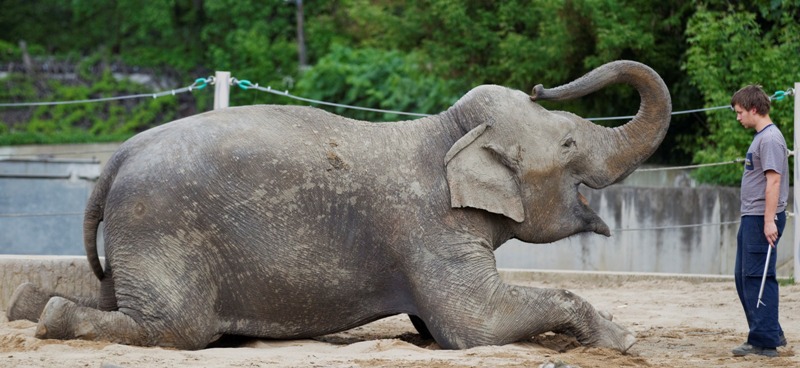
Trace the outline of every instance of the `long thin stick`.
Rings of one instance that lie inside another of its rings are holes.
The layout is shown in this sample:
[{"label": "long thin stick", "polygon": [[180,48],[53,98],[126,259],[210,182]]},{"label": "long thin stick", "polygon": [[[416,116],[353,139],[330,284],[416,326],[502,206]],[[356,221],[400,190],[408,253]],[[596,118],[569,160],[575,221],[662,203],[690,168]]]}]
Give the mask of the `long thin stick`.
[{"label": "long thin stick", "polygon": [[772,245],[768,245],[768,250],[765,264],[762,279],[759,293],[758,298],[757,307],[758,309],[760,305],[764,305],[767,306],[761,301],[764,289],[767,273],[769,263],[772,249]]}]

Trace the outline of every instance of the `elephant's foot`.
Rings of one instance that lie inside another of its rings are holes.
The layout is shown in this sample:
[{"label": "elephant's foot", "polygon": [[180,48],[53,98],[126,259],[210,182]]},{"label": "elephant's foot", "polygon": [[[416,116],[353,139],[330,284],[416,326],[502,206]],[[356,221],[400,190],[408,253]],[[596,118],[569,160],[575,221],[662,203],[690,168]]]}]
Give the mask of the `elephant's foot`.
[{"label": "elephant's foot", "polygon": [[143,328],[127,315],[117,311],[109,312],[81,306],[67,299],[57,296],[51,298],[44,308],[36,329],[36,337],[44,339],[72,339],[77,338],[87,340],[99,340],[131,345],[150,345],[144,337]]},{"label": "elephant's foot", "polygon": [[7,308],[6,315],[9,321],[20,320],[28,320],[34,322],[38,322],[40,315],[51,297],[51,295],[42,291],[37,287],[31,283],[24,283],[17,288],[12,295]]},{"label": "elephant's foot", "polygon": [[577,295],[566,290],[550,290],[556,293],[553,299],[562,306],[569,306],[565,309],[556,308],[555,310],[563,311],[568,322],[562,325],[563,329],[556,331],[570,335],[576,338],[580,344],[585,346],[607,348],[617,350],[624,353],[634,345],[636,341],[635,334],[613,321],[613,315],[606,311],[595,309],[592,304]]},{"label": "elephant's foot", "polygon": [[610,313],[603,311],[598,311],[589,332],[578,338],[583,345],[590,346],[614,349],[624,353],[634,345],[636,341],[635,335],[630,331],[616,323],[611,321],[613,317]]},{"label": "elephant's foot", "polygon": [[75,316],[76,304],[64,298],[55,296],[50,299],[42,312],[35,334],[36,338],[49,339],[72,339],[77,336],[71,326],[71,319]]}]

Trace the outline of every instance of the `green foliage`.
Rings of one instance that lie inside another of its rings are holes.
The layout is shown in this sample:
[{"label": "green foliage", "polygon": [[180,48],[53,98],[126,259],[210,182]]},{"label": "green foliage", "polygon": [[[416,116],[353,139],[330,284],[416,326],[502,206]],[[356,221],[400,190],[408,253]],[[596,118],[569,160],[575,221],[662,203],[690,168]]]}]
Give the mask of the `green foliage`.
[{"label": "green foliage", "polygon": [[[299,69],[295,2],[282,0],[167,0],[145,3],[136,0],[0,1],[0,65],[11,65],[19,72],[22,58],[19,40],[26,40],[28,53],[35,59],[77,64],[77,81],[60,83],[38,79],[24,80],[15,74],[1,80],[0,101],[64,100],[148,91],[154,88],[120,83],[98,72],[116,66],[143,69],[162,79],[184,83],[228,69],[234,77],[315,99],[366,107],[437,114],[470,89],[481,84],[498,84],[528,92],[536,83],[551,87],[572,81],[598,65],[617,59],[637,60],[654,68],[670,87],[674,110],[726,105],[732,92],[749,83],[760,83],[770,92],[790,87],[797,77],[800,13],[799,0],[758,0],[746,3],[717,0],[690,2],[679,0],[561,0],[532,2],[525,0],[318,0],[305,2],[304,26],[309,68]],[[128,135],[171,119],[211,108],[211,93],[197,93],[188,101],[165,99],[21,109],[0,109],[0,144],[97,139]],[[674,115],[666,138],[650,162],[682,164],[689,162],[717,162],[742,157],[752,134],[741,128],[730,111]],[[615,85],[574,101],[544,104],[547,108],[567,110],[586,117],[631,115],[639,105],[639,96],[629,87]],[[272,94],[231,88],[230,105],[265,103],[298,103]],[[741,168],[735,164],[696,171],[699,181],[732,184],[738,183]],[[771,116],[787,136],[791,138],[791,101],[775,102]],[[334,109],[340,114],[363,120],[382,121],[409,118],[352,110]]]},{"label": "green foliage", "polygon": [[[295,8],[283,1],[273,1],[267,2],[252,0],[205,0],[203,12],[219,16],[204,25],[200,38],[206,46],[206,64],[213,66],[213,70],[222,70],[231,71],[233,77],[279,88],[289,88],[296,73],[298,62],[295,38],[296,32],[294,24]],[[251,92],[247,93],[237,90],[232,90],[230,100],[232,105],[239,105],[277,101],[273,96]]]},{"label": "green foliage", "polygon": [[16,46],[4,40],[0,39],[0,60],[6,60],[19,59],[20,53]]},{"label": "green foliage", "polygon": [[[300,95],[317,100],[330,101],[363,107],[408,112],[434,114],[444,110],[454,103],[461,95],[452,93],[453,89],[449,82],[425,69],[425,60],[416,53],[404,54],[398,51],[386,51],[378,49],[366,48],[355,50],[341,46],[333,46],[329,54],[321,59],[313,68],[304,74],[298,82],[295,91]],[[386,121],[411,118],[403,115],[377,113],[339,108],[333,110],[338,114],[361,120]]]},{"label": "green foliage", "polygon": [[[331,22],[342,26],[338,32],[347,37],[351,48],[368,47],[413,52],[426,59],[433,73],[451,81],[454,93],[462,94],[473,87],[482,84],[498,84],[529,92],[534,85],[557,86],[575,79],[599,64],[618,59],[632,59],[648,64],[661,74],[668,86],[673,87],[674,105],[694,108],[698,92],[685,81],[687,76],[680,69],[680,62],[685,49],[683,29],[694,8],[684,1],[604,0],[530,2],[521,0],[495,1],[412,0],[403,2],[367,0],[351,0],[342,3],[347,12],[340,12]],[[579,100],[559,103],[545,103],[547,107],[566,110],[588,117],[631,115],[639,105],[638,95],[630,88],[618,86],[604,89]],[[664,162],[681,162],[687,160],[687,148],[677,144],[680,137],[696,135],[699,129],[690,115],[676,118],[657,160]]]},{"label": "green foliage", "polygon": [[[796,81],[800,64],[797,54],[800,41],[800,27],[797,19],[793,19],[800,11],[800,2],[785,1],[777,8],[758,3],[751,9],[736,7],[719,10],[703,8],[696,12],[690,21],[687,30],[690,45],[684,67],[692,82],[703,94],[706,106],[721,106],[729,104],[731,95],[740,88],[748,84],[761,84],[768,93],[789,88]],[[695,137],[694,145],[702,148],[695,152],[694,161],[700,163],[721,162],[743,157],[754,134],[742,128],[731,110],[719,110],[707,113],[708,135]],[[727,185],[738,185],[741,178],[741,165],[728,165],[699,169],[696,173],[696,178],[701,181]],[[793,106],[790,101],[774,102],[770,116],[790,143],[793,136]]]},{"label": "green foliage", "polygon": [[[27,123],[16,125],[10,128],[4,123],[4,129],[0,130],[0,144],[68,143],[81,142],[123,140],[150,127],[175,118],[176,100],[169,98],[160,98],[141,101],[125,100],[96,103],[68,104],[49,106],[40,106],[33,108]],[[48,81],[42,90],[47,94],[47,99],[54,101],[74,101],[97,98],[144,93],[148,92],[146,87],[124,80],[118,81],[109,73],[104,73],[101,78],[88,85],[67,85],[55,80]],[[12,92],[16,96],[29,96],[28,101],[37,99],[41,92],[31,88],[37,83],[30,81],[26,83],[16,83],[19,87]],[[28,78],[15,74],[10,79],[20,82]]]}]

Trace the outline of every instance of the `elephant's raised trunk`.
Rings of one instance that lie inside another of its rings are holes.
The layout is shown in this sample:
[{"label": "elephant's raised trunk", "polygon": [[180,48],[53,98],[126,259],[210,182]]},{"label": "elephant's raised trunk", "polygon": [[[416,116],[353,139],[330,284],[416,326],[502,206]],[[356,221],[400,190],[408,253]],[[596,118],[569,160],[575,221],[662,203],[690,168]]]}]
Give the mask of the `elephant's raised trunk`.
[{"label": "elephant's raised trunk", "polygon": [[586,130],[587,137],[592,137],[594,148],[587,152],[588,167],[583,181],[588,187],[601,188],[620,181],[629,175],[657,149],[666,134],[669,125],[671,110],[671,100],[669,92],[663,81],[655,71],[643,64],[631,61],[615,61],[598,67],[580,78],[568,84],[551,89],[544,89],[540,84],[533,88],[531,100],[567,100],[583,96],[596,91],[610,84],[625,83],[632,85],[639,92],[641,100],[639,110],[633,119],[620,127],[608,128],[593,124]]}]

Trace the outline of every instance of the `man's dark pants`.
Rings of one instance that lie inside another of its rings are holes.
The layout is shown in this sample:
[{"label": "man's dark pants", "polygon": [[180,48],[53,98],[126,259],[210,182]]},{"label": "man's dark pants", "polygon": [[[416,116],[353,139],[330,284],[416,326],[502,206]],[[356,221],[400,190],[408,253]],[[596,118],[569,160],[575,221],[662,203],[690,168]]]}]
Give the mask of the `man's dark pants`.
[{"label": "man's dark pants", "polygon": [[[764,216],[743,216],[737,238],[737,253],[735,267],[735,282],[737,291],[745,313],[750,330],[747,342],[751,345],[764,348],[773,348],[779,346],[783,332],[778,320],[779,293],[776,275],[777,241],[770,257],[761,305],[757,307],[758,296],[761,284],[769,244],[764,234]],[[778,228],[779,240],[783,232],[786,221],[785,211],[777,215],[776,224]]]}]

